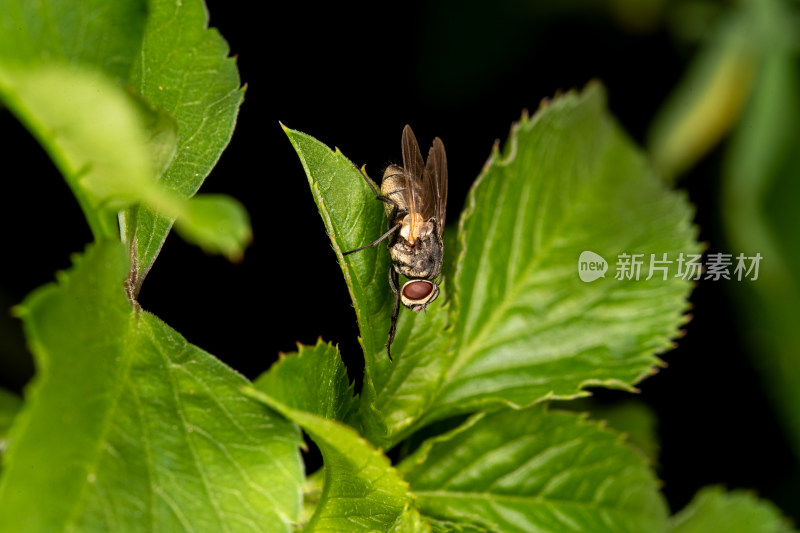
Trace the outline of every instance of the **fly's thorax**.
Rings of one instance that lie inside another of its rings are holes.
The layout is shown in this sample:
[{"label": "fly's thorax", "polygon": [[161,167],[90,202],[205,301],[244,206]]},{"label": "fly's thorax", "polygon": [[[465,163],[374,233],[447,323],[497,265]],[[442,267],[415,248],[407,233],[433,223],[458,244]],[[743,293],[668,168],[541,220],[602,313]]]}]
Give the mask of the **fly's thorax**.
[{"label": "fly's thorax", "polygon": [[400,235],[407,240],[409,244],[413,246],[417,240],[432,234],[434,230],[434,225],[432,221],[424,221],[421,215],[417,213],[410,213],[404,217],[401,223]]},{"label": "fly's thorax", "polygon": [[439,293],[439,288],[437,284],[431,281],[423,280],[409,280],[404,284],[400,290],[400,296],[402,304],[416,312],[421,311],[438,297]]}]

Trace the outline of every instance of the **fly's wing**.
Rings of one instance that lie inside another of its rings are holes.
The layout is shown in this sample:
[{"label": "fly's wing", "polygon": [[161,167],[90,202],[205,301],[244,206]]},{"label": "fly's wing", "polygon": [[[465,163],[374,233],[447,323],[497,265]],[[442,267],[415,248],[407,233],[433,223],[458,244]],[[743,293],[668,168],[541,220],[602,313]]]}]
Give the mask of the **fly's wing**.
[{"label": "fly's wing", "polygon": [[446,156],[443,144],[440,138],[436,137],[428,154],[424,175],[423,188],[426,192],[425,205],[423,216],[427,221],[430,217],[436,217],[439,236],[441,236],[445,223],[447,195],[448,191],[448,176]]},{"label": "fly's wing", "polygon": [[425,165],[416,138],[408,124],[404,128],[402,138],[402,152],[405,182],[405,193],[409,210],[409,214],[421,213],[425,206],[423,195],[425,194],[422,181]]}]

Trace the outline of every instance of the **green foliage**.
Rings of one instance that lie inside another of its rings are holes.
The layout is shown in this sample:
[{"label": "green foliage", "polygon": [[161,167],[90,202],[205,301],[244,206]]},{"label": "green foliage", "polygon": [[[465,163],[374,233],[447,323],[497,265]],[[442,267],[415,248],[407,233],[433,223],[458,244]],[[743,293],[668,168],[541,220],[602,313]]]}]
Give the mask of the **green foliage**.
[{"label": "green foliage", "polygon": [[454,287],[456,295],[452,318],[455,325],[454,357],[428,419],[434,419],[470,408],[504,402],[523,407],[545,396],[574,396],[588,384],[627,388],[651,372],[658,361],[653,354],[668,350],[683,318],[690,284],[678,278],[622,281],[607,279],[587,285],[576,276],[578,253],[587,249],[612,258],[621,253],[689,253],[698,251],[691,211],[683,197],[664,188],[648,167],[645,160],[606,112],[604,92],[594,85],[580,95],[568,93],[513,129],[503,153],[495,152],[471,191],[459,228],[459,250]]},{"label": "green foliage", "polygon": [[581,400],[564,405],[570,409],[576,409],[580,411],[588,411],[593,419],[607,422],[610,427],[617,431],[624,433],[627,441],[630,446],[638,451],[653,465],[657,464],[660,449],[657,432],[657,421],[655,413],[642,402],[630,400],[609,406],[598,405],[587,400]]},{"label": "green foliage", "polygon": [[324,343],[321,338],[313,348],[298,344],[298,353],[285,355],[253,383],[254,387],[287,407],[332,420],[343,421],[353,402],[353,388],[349,383],[347,373],[337,348],[328,343]]},{"label": "green foliage", "polygon": [[26,399],[26,407],[14,425],[0,488],[0,531],[134,531],[149,523],[154,530],[287,531],[299,513],[302,470],[298,453],[299,434],[289,423],[243,397],[239,389],[248,382],[207,353],[191,345],[154,316],[131,307],[121,284],[128,273],[127,251],[121,243],[102,243],[92,246],[69,273],[60,274],[59,283],[38,289],[18,308],[37,361],[37,379]]},{"label": "green foliage", "polygon": [[[682,321],[690,284],[677,278],[630,281],[604,280],[594,285],[581,282],[575,273],[579,252],[590,249],[609,258],[623,252],[693,253],[698,250],[689,207],[681,196],[667,190],[648,169],[644,160],[605,112],[603,91],[594,86],[581,95],[567,94],[514,128],[503,154],[495,151],[472,190],[458,228],[458,255],[446,250],[446,259],[455,262],[454,300],[442,297],[421,316],[403,312],[394,349],[398,356],[392,365],[382,355],[392,296],[386,284],[378,282],[388,267],[387,253],[378,248],[339,258],[357,311],[372,387],[364,397],[388,420],[393,443],[424,423],[465,412],[504,405],[525,406],[548,397],[574,397],[588,384],[630,388],[659,362],[654,353],[666,350]],[[302,133],[286,130],[304,164],[317,203],[337,253],[373,240],[385,223],[382,208],[351,164]],[[354,217],[351,198],[356,193],[363,201]],[[454,335],[440,335],[448,323]]]},{"label": "green foliage", "polygon": [[672,179],[689,169],[730,132],[732,140],[724,150],[721,192],[722,223],[727,241],[733,249],[752,257],[758,252],[763,259],[757,284],[732,284],[731,294],[739,309],[743,337],[748,341],[755,368],[759,369],[793,442],[794,454],[800,458],[800,394],[800,364],[797,354],[800,337],[795,318],[800,312],[800,247],[795,234],[800,222],[795,208],[800,192],[800,160],[797,156],[800,148],[800,83],[797,4],[782,0],[734,3],[717,15],[692,64],[655,118],[650,133],[649,149],[657,169],[666,179]]},{"label": "green foliage", "polygon": [[798,354],[800,335],[795,317],[800,316],[800,242],[797,238],[797,229],[800,225],[797,207],[800,190],[800,51],[795,42],[797,37],[796,16],[785,3],[772,1],[755,4],[753,40],[759,44],[759,76],[752,89],[752,94],[725,154],[722,193],[722,216],[726,235],[734,248],[754,256],[757,251],[764,259],[757,283],[736,285],[734,296],[741,314],[742,329],[746,334],[754,364],[762,373],[766,390],[773,400],[793,443],[794,455],[800,459],[800,361]]},{"label": "green foliage", "polygon": [[690,504],[671,519],[668,531],[672,533],[705,533],[711,531],[724,531],[730,533],[787,533],[795,531],[787,522],[775,506],[768,502],[760,500],[745,491],[735,491],[727,493],[719,487],[709,487],[700,491]]},{"label": "green foliage", "polygon": [[[76,259],[73,271],[59,275],[59,282],[37,290],[18,308],[37,366],[37,378],[27,391],[25,407],[11,426],[0,485],[0,531],[135,531],[146,527],[155,530],[288,531],[300,515],[302,478],[297,427],[241,395],[247,381],[207,353],[195,347],[131,300],[176,218],[179,232],[208,250],[238,258],[250,235],[248,218],[238,201],[219,195],[191,199],[230,138],[241,95],[236,69],[219,34],[205,29],[207,16],[201,0],[176,4],[167,2],[73,2],[52,0],[38,3],[3,0],[0,45],[0,98],[48,151],[78,200],[98,242]],[[18,406],[6,400],[2,402],[4,448],[7,426]]]},{"label": "green foliage", "polygon": [[290,408],[267,395],[255,390],[250,390],[250,395],[294,421],[307,432],[319,447],[325,462],[325,483],[318,507],[303,531],[307,532],[338,531],[358,532],[387,531],[394,527],[403,532],[415,521],[407,515],[415,513],[409,509],[410,497],[408,486],[391,466],[387,458],[358,435],[352,428],[312,413]]},{"label": "green foliage", "polygon": [[410,484],[422,513],[435,518],[475,524],[489,531],[659,531],[663,529],[666,517],[666,507],[657,490],[657,481],[644,460],[625,445],[619,435],[604,431],[572,414],[547,411],[540,406],[520,411],[508,409],[486,415],[478,415],[449,434],[429,440],[399,466]]},{"label": "green foliage", "polygon": [[[51,0],[38,4],[16,0],[2,0],[4,32],[0,40],[0,98],[42,143],[76,195],[96,238],[115,239],[120,233],[117,221],[121,208],[130,208],[121,215],[123,239],[130,244],[136,267],[128,283],[137,293],[175,218],[183,236],[207,249],[238,259],[251,236],[248,218],[241,205],[231,199],[218,197],[190,200],[229,141],[241,97],[235,65],[227,57],[227,48],[217,33],[205,29],[205,10],[201,0],[187,1],[175,13],[174,3],[155,0],[146,6],[140,1],[117,2],[113,8],[97,2],[73,3],[66,0]],[[167,35],[180,35],[186,42],[174,43]],[[170,31],[164,31],[165,18],[169,19]],[[169,68],[165,68],[166,55],[171,56]],[[131,85],[140,92],[131,94]]]},{"label": "green foliage", "polygon": [[[410,485],[416,507],[433,531],[660,531],[667,527],[666,510],[651,468],[656,452],[652,415],[630,408],[597,413],[633,436],[639,449],[630,449],[619,435],[566,413],[548,413],[542,406],[522,408],[551,398],[575,399],[589,385],[629,389],[660,364],[655,355],[669,348],[684,319],[689,283],[676,277],[582,283],[574,271],[580,251],[591,250],[610,258],[622,253],[692,254],[700,251],[686,198],[667,189],[606,112],[602,90],[594,85],[581,94],[568,93],[514,127],[504,152],[495,151],[472,189],[458,225],[458,241],[447,238],[444,294],[423,314],[401,312],[391,364],[384,354],[392,296],[385,278],[389,255],[380,247],[345,256],[341,252],[373,241],[386,224],[384,211],[353,164],[304,133],[284,128],[300,157],[315,200],[348,285],[360,327],[366,365],[364,386],[358,402],[344,418],[375,444],[392,446],[435,420],[483,410],[447,434],[427,440],[397,468]],[[305,380],[328,398],[350,399],[339,376],[317,385],[312,367],[332,376],[342,375],[332,348],[319,344],[279,363],[282,373],[301,391]],[[325,490],[342,482],[326,477],[316,510],[308,509],[310,529],[336,504]],[[273,370],[258,381],[265,391],[286,397]],[[267,395],[259,398],[304,426],[297,412],[288,412]],[[306,415],[334,412],[319,407],[319,396]],[[342,460],[325,456],[326,469]],[[295,407],[304,400],[284,399]]]},{"label": "green foliage", "polygon": [[87,0],[79,2],[70,2],[55,0],[44,0],[35,4],[16,0],[1,0],[0,7],[3,16],[0,22],[0,57],[4,66],[12,65],[24,68],[47,63],[67,64],[102,72],[118,82],[125,82],[140,50],[142,38],[147,20],[148,3],[144,0],[130,0],[110,3],[103,0]]},{"label": "green foliage", "polygon": [[[579,253],[588,249],[608,258],[624,253],[690,254],[699,251],[687,201],[657,178],[647,162],[606,110],[604,91],[597,85],[559,97],[513,127],[504,151],[495,150],[471,191],[457,227],[447,229],[442,296],[424,313],[401,312],[391,363],[385,349],[393,298],[386,279],[391,260],[382,246],[344,257],[341,252],[373,241],[385,225],[385,212],[351,161],[307,135],[284,128],[300,159],[353,300],[366,364],[363,388],[356,397],[337,347],[322,341],[285,356],[253,384],[141,308],[135,298],[173,224],[184,237],[208,250],[238,259],[251,236],[247,213],[235,199],[216,195],[193,197],[230,139],[242,96],[236,67],[220,34],[209,28],[201,0],[88,2],[0,0],[0,99],[46,148],[81,205],[96,240],[57,281],[34,291],[17,309],[38,370],[22,401],[0,390],[0,533],[71,531],[365,531],[424,532],[706,531],[730,521],[729,531],[788,531],[776,509],[747,495],[710,489],[670,521],[650,463],[657,453],[650,414],[634,409],[592,413],[631,434],[642,455],[618,433],[573,413],[549,411],[544,402],[585,396],[590,385],[630,390],[654,370],[683,323],[690,284],[679,279],[579,281],[576,270]],[[303,479],[301,428],[318,445],[325,468]],[[791,88],[796,79],[776,67],[773,90]],[[383,452],[410,437],[396,467]],[[687,163],[679,158],[666,162],[676,168]]]}]

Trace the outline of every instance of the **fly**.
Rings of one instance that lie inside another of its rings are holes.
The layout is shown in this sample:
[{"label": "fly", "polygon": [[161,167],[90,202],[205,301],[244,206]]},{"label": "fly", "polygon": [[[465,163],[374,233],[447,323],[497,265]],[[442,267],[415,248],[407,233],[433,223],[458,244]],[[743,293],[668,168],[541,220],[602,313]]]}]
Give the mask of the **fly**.
[{"label": "fly", "polygon": [[[446,156],[442,140],[436,137],[424,162],[417,141],[410,127],[406,124],[402,136],[402,149],[403,167],[391,165],[385,170],[382,180],[380,194],[362,171],[362,176],[372,191],[376,199],[384,202],[388,220],[388,230],[371,244],[345,252],[343,256],[375,246],[387,239],[392,263],[389,272],[389,282],[395,298],[387,344],[387,354],[391,360],[391,345],[395,336],[400,303],[418,313],[439,296],[439,287],[435,280],[440,275],[443,253],[442,234],[445,222],[448,181]],[[400,274],[408,279],[400,288],[399,283]]]}]

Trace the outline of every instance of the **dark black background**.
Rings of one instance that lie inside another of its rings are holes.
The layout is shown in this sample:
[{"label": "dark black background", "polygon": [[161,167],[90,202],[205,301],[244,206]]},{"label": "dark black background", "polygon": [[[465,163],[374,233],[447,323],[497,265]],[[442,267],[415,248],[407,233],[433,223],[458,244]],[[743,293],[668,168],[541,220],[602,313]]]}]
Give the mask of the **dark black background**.
[{"label": "dark black background", "polygon": [[[226,2],[208,1],[212,24],[226,37],[248,87],[233,140],[202,189],[206,192],[224,192],[242,200],[251,214],[255,237],[242,263],[233,265],[170,236],[141,293],[139,302],[188,338],[252,379],[267,368],[280,351],[293,351],[296,342],[314,343],[318,337],[338,343],[355,379],[359,379],[357,328],[349,297],[300,164],[278,121],[340,148],[347,157],[378,175],[386,164],[400,159],[400,134],[405,123],[411,124],[423,147],[436,135],[445,141],[450,169],[450,223],[456,218],[468,190],[497,139],[503,139],[524,108],[534,111],[542,98],[600,79],[608,89],[610,108],[635,141],[642,144],[648,123],[684,70],[693,48],[677,45],[663,21],[638,29],[600,8],[569,9],[518,4],[474,6],[449,0],[370,10],[329,3],[320,7],[302,2],[282,3],[279,11],[260,2]],[[641,396],[658,414],[662,447],[659,472],[672,509],[680,509],[702,485],[715,484],[756,489],[797,517],[797,468],[743,349],[737,320],[724,282],[700,284],[692,296],[694,317],[677,349],[664,356],[670,367],[641,384]],[[5,164],[13,161],[12,172],[4,176],[0,222],[5,227],[0,296],[4,307],[19,302],[30,290],[52,279],[55,271],[70,266],[69,254],[80,251],[92,238],[75,201],[44,153],[7,112],[0,112]],[[728,251],[718,223],[718,153],[713,153],[682,182],[696,208],[702,237],[712,249]],[[0,385],[19,391],[32,371],[15,321],[0,343]],[[608,403],[626,395],[598,390],[599,399]]]}]

